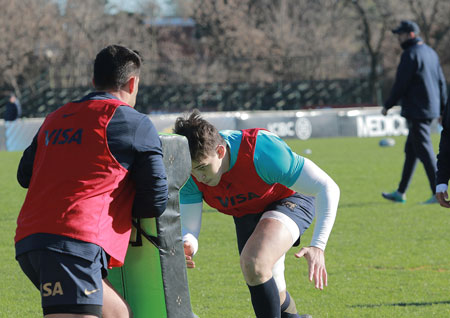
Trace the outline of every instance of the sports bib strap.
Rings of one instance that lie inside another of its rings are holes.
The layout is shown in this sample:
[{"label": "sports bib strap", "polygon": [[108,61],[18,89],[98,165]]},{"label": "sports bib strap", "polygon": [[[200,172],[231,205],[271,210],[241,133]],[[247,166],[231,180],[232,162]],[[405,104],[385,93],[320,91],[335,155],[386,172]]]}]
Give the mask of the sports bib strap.
[{"label": "sports bib strap", "polygon": [[142,229],[141,224],[141,219],[133,219],[132,222],[133,228],[130,240],[130,245],[134,247],[138,247],[143,246],[142,241],[142,236],[155,246],[158,250],[160,249],[157,236],[152,236]]}]

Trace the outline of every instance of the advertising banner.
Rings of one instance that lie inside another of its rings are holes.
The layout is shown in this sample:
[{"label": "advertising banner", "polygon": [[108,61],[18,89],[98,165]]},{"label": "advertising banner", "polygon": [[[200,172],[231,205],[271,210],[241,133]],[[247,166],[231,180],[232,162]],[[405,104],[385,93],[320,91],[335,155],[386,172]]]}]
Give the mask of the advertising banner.
[{"label": "advertising banner", "polygon": [[[400,116],[400,107],[397,106],[390,110],[387,116],[381,115],[381,107],[348,108],[292,111],[266,111],[244,112],[208,112],[202,113],[203,117],[214,125],[220,130],[230,129],[263,128],[273,132],[283,138],[291,138],[305,140],[312,138],[347,137],[377,137],[407,135],[408,131],[405,118]],[[0,121],[0,150],[22,151],[29,145],[44,119],[40,118],[18,120],[14,127],[9,127],[8,132],[4,121]],[[175,114],[162,114],[148,115],[159,133],[172,133],[173,127],[177,117],[186,115],[184,112]],[[432,133],[440,133],[440,127],[435,119],[432,126]]]}]

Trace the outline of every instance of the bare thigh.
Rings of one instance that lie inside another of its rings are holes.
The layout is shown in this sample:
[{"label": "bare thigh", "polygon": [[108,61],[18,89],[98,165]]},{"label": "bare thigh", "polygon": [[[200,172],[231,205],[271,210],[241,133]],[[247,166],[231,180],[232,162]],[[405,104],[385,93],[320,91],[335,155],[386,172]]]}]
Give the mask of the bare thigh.
[{"label": "bare thigh", "polygon": [[107,279],[103,279],[103,318],[129,318],[133,317],[131,309],[122,296],[118,293]]},{"label": "bare thigh", "polygon": [[292,237],[287,227],[278,220],[267,218],[259,221],[253,233],[245,244],[241,254],[241,266],[246,282],[251,286],[261,284],[269,280],[272,276],[272,269],[276,261],[286,253],[292,247]]}]

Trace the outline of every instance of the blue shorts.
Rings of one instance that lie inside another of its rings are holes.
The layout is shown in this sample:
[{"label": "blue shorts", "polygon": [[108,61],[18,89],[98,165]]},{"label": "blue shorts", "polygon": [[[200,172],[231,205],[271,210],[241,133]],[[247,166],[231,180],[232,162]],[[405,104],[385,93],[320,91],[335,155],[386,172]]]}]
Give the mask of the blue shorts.
[{"label": "blue shorts", "polygon": [[[299,228],[300,236],[308,229],[312,222],[315,214],[314,197],[305,195],[298,193],[296,193],[291,196],[272,203],[265,208],[261,213],[245,215],[241,217],[234,217],[239,253],[241,253],[247,241],[252,234],[264,212],[274,210],[285,214],[295,222]],[[297,247],[300,243],[300,238],[292,245]]]},{"label": "blue shorts", "polygon": [[103,301],[103,292],[102,279],[106,276],[107,270],[107,259],[106,254],[101,247],[98,246],[98,252],[93,261],[73,255],[54,251],[47,249],[32,250],[17,256],[17,259],[23,271],[27,276],[40,291],[44,315],[55,313],[89,314],[101,317]]}]

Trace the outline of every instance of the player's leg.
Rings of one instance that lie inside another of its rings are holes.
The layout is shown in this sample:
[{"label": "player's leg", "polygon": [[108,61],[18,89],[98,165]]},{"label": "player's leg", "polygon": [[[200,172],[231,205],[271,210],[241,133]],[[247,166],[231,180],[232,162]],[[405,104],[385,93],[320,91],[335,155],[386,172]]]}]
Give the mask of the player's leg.
[{"label": "player's leg", "polygon": [[[41,291],[43,313],[44,317],[53,318],[87,318],[102,317],[103,298],[105,292],[107,306],[110,306],[111,297],[109,297],[111,290],[110,286],[104,289],[103,278],[105,271],[106,261],[106,255],[102,249],[98,246],[98,251],[93,253],[93,259],[89,260],[76,256],[49,250],[35,250],[21,255],[17,258],[21,267],[25,273],[33,283]],[[124,306],[125,310],[115,307],[116,312],[121,315],[111,315],[109,311],[103,317],[131,317],[123,314],[128,311],[125,304]]]},{"label": "player's leg", "polygon": [[428,178],[431,191],[433,195],[435,194],[436,180],[437,163],[431,139],[431,124],[432,120],[419,120],[415,122],[414,132],[415,130],[415,141],[414,145],[417,156],[423,164]]},{"label": "player's leg", "polygon": [[[299,233],[301,234],[308,228],[312,221],[314,216],[314,199],[297,193],[292,196],[273,203],[265,211],[272,210],[276,212],[272,213],[264,213],[265,222],[259,222],[263,213],[259,214],[251,214],[238,218],[234,218],[236,229],[237,239],[239,251],[241,255],[241,260],[245,263],[245,258],[249,258],[247,261],[251,264],[251,254],[246,254],[242,257],[243,250],[247,244],[250,237],[256,232],[255,228],[258,226],[262,229],[266,228],[266,224],[275,224],[282,231],[285,242],[284,246],[281,250],[279,244],[275,244],[277,252],[265,266],[266,277],[273,276],[265,283],[254,286],[250,286],[251,280],[249,276],[259,276],[251,273],[255,271],[255,266],[251,265],[246,269],[243,269],[252,296],[252,300],[254,307],[263,306],[261,312],[268,312],[267,317],[279,317],[282,306],[284,312],[286,307],[291,312],[296,312],[295,304],[292,299],[289,302],[284,276],[284,253],[294,244],[296,247],[299,243]],[[253,244],[259,247],[257,236],[262,232],[253,236]],[[270,310],[276,310],[276,315],[270,316]],[[273,296],[278,293],[280,289],[279,297]],[[282,317],[288,317],[285,312]],[[247,249],[251,251],[250,244]],[[260,297],[263,301],[257,301]],[[267,274],[270,270],[272,274]],[[258,312],[257,307],[254,312]]]},{"label": "player's leg", "polygon": [[264,218],[259,221],[257,226],[245,245],[241,255],[241,267],[247,284],[251,286],[257,285],[265,282],[272,278],[272,269],[276,262],[289,250],[293,243],[291,234],[282,222],[278,220],[270,218]]},{"label": "player's leg", "polygon": [[[102,318],[132,318],[132,313],[130,307],[117,291],[113,287],[107,279],[103,279],[103,297]],[[46,318],[93,318],[100,317],[95,315],[73,314],[51,314],[49,315],[45,315]]]},{"label": "player's leg", "polygon": [[259,221],[253,233],[245,244],[241,254],[241,268],[250,291],[253,306],[257,317],[260,318],[268,317],[272,318],[276,317],[279,318],[281,314],[279,293],[277,285],[272,273],[272,269],[277,261],[289,250],[292,245],[292,237],[285,225],[276,219],[266,218]]},{"label": "player's leg", "polygon": [[[255,229],[263,213],[257,214],[251,214],[243,216],[238,218],[234,216],[239,254],[241,255],[245,245]],[[269,284],[264,285],[266,286],[261,286],[260,290],[253,288],[249,286],[250,291],[252,300],[252,304],[257,306],[257,304],[253,304],[253,301],[259,297],[252,294],[257,294],[262,293],[265,298],[273,299],[277,299],[276,295],[278,293],[275,282],[272,279]],[[275,310],[275,313],[273,317],[279,317],[279,310],[277,315],[276,310],[277,312],[276,303],[274,306],[270,301],[268,304],[270,308],[269,309],[263,308],[259,310],[266,311],[270,312]],[[264,290],[270,294],[268,296],[264,296]],[[255,309],[255,313],[257,313],[259,309]]]},{"label": "player's leg", "polygon": [[[413,126],[414,126],[412,122],[408,120],[408,126],[410,130],[406,141],[404,150],[405,154],[405,159],[404,163],[400,182],[397,190],[401,195],[405,194],[412,179],[416,166],[418,158],[416,152],[414,145],[415,141],[415,133],[413,130]],[[403,195],[403,199],[405,198]]]},{"label": "player's leg", "polygon": [[286,285],[284,274],[285,267],[284,264],[285,258],[284,254],[275,264],[272,270],[273,276],[279,291],[281,307],[281,318],[297,318],[299,317],[296,306],[295,301],[290,296],[287,290]]},{"label": "player's leg", "polygon": [[[314,199],[315,198],[297,193],[296,193],[292,196],[273,203],[268,209],[273,209],[264,213],[261,219],[270,218],[275,219],[283,223],[290,233],[292,237],[292,245],[297,246],[300,244],[300,237],[309,227],[314,217],[315,212],[314,203]],[[307,315],[299,316],[297,312],[296,304],[287,291],[284,273],[284,260],[285,256],[283,255],[275,264],[272,270],[273,276],[280,294],[281,308],[281,318],[287,318],[310,317]]]},{"label": "player's leg", "polygon": [[105,278],[103,281],[103,318],[127,318],[133,316],[131,310],[129,306],[123,298],[114,288],[109,281]]}]

